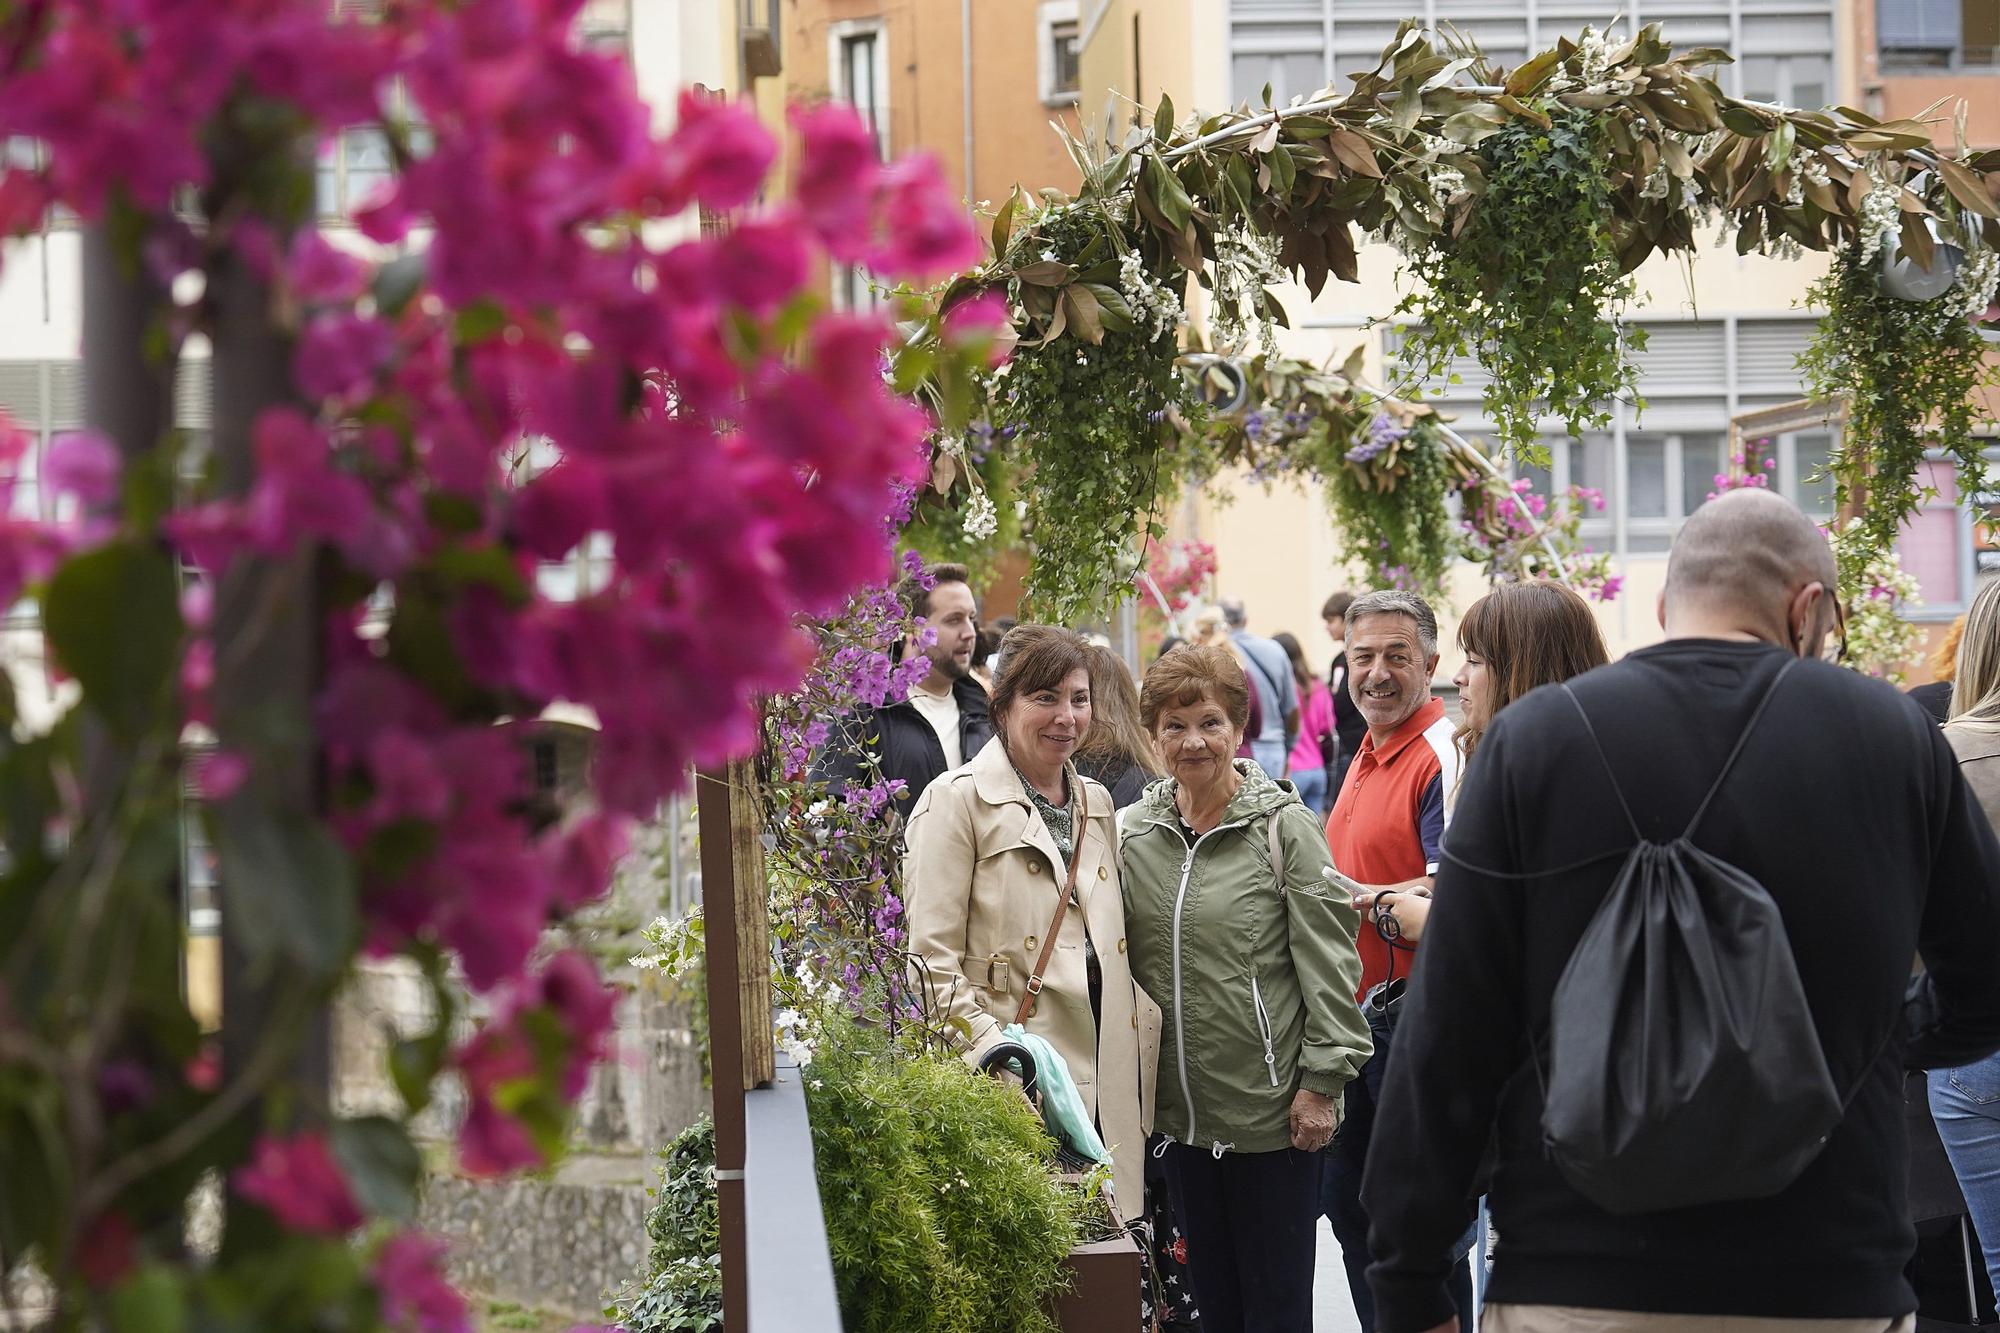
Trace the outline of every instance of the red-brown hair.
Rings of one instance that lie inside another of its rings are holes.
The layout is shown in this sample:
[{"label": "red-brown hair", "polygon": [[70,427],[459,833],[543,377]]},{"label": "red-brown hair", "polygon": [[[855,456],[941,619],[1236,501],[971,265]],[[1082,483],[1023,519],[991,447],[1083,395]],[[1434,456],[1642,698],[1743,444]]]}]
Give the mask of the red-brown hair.
[{"label": "red-brown hair", "polygon": [[1160,715],[1170,708],[1187,707],[1209,698],[1221,706],[1232,727],[1242,729],[1249,718],[1249,686],[1242,666],[1230,650],[1214,645],[1185,644],[1158,658],[1147,671],[1140,693],[1140,721],[1148,733],[1156,733]]}]

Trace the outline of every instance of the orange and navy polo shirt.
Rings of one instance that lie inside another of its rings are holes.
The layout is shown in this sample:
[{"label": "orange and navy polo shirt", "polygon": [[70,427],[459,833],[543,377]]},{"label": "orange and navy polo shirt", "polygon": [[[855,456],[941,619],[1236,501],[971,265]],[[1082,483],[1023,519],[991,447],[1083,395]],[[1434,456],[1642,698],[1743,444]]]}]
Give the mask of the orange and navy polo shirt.
[{"label": "orange and navy polo shirt", "polygon": [[[1436,872],[1447,815],[1445,795],[1456,785],[1461,762],[1443,702],[1428,700],[1379,747],[1371,734],[1365,737],[1349,769],[1326,825],[1329,848],[1337,870],[1360,883],[1374,885],[1405,882]],[[1357,938],[1363,973],[1357,999],[1390,976],[1394,953],[1409,954],[1415,945],[1401,942],[1393,949],[1365,920]],[[1396,970],[1407,973],[1407,956]]]}]

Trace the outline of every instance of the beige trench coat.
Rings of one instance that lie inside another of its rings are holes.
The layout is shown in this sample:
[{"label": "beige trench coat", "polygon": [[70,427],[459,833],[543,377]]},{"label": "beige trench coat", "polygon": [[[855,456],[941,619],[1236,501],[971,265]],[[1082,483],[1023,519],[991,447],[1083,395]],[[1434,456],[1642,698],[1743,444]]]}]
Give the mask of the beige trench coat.
[{"label": "beige trench coat", "polygon": [[[1002,1039],[1000,1029],[1013,1021],[1068,870],[997,737],[965,765],[932,781],[918,801],[908,829],[904,884],[912,950],[937,1023],[959,1018],[967,1031],[951,1025],[951,1039],[972,1063]],[[1070,783],[1082,783],[1088,802],[1075,904],[1067,911],[1026,1028],[1060,1052],[1113,1157],[1115,1195],[1124,1216],[1137,1217],[1143,1206],[1143,1151],[1151,1120],[1161,1011],[1134,982],[1128,965],[1114,807],[1106,788],[1071,771]],[[1101,1030],[1092,1021],[1084,948],[1087,931],[1102,969]]]}]

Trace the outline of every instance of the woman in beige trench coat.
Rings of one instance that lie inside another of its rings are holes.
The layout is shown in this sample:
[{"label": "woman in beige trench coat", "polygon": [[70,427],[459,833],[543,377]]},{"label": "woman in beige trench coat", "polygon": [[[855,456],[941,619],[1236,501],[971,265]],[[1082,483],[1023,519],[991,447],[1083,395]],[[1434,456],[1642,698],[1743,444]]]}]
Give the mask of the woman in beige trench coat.
[{"label": "woman in beige trench coat", "polygon": [[1114,807],[1106,788],[1077,774],[1068,758],[1089,727],[1090,705],[1086,643],[1074,632],[1047,626],[1019,626],[1009,633],[991,703],[996,736],[967,763],[931,782],[914,809],[907,836],[904,883],[916,977],[928,995],[932,1018],[975,1065],[1014,1020],[1068,875],[1067,846],[1082,838],[1075,897],[1056,932],[1056,943],[1025,1026],[1060,1053],[1113,1158],[1113,1189],[1122,1215],[1137,1218],[1143,1208],[1142,1159],[1150,1120],[1160,1018],[1158,1007],[1135,985],[1128,965]]}]

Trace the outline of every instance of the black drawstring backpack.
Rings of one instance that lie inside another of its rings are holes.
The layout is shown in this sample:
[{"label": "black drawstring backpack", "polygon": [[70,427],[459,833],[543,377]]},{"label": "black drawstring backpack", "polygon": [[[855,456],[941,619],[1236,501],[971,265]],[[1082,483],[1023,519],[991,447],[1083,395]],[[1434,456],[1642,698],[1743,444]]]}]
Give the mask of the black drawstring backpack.
[{"label": "black drawstring backpack", "polygon": [[1774,1195],[1791,1184],[1819,1153],[1845,1111],[1826,1064],[1778,907],[1755,878],[1693,846],[1692,839],[1793,662],[1778,672],[1683,834],[1668,843],[1647,840],[1641,833],[1583,705],[1565,684],[1637,841],[1567,964],[1553,996],[1542,1123],[1545,1147],[1571,1186],[1608,1212],[1626,1215]]}]

